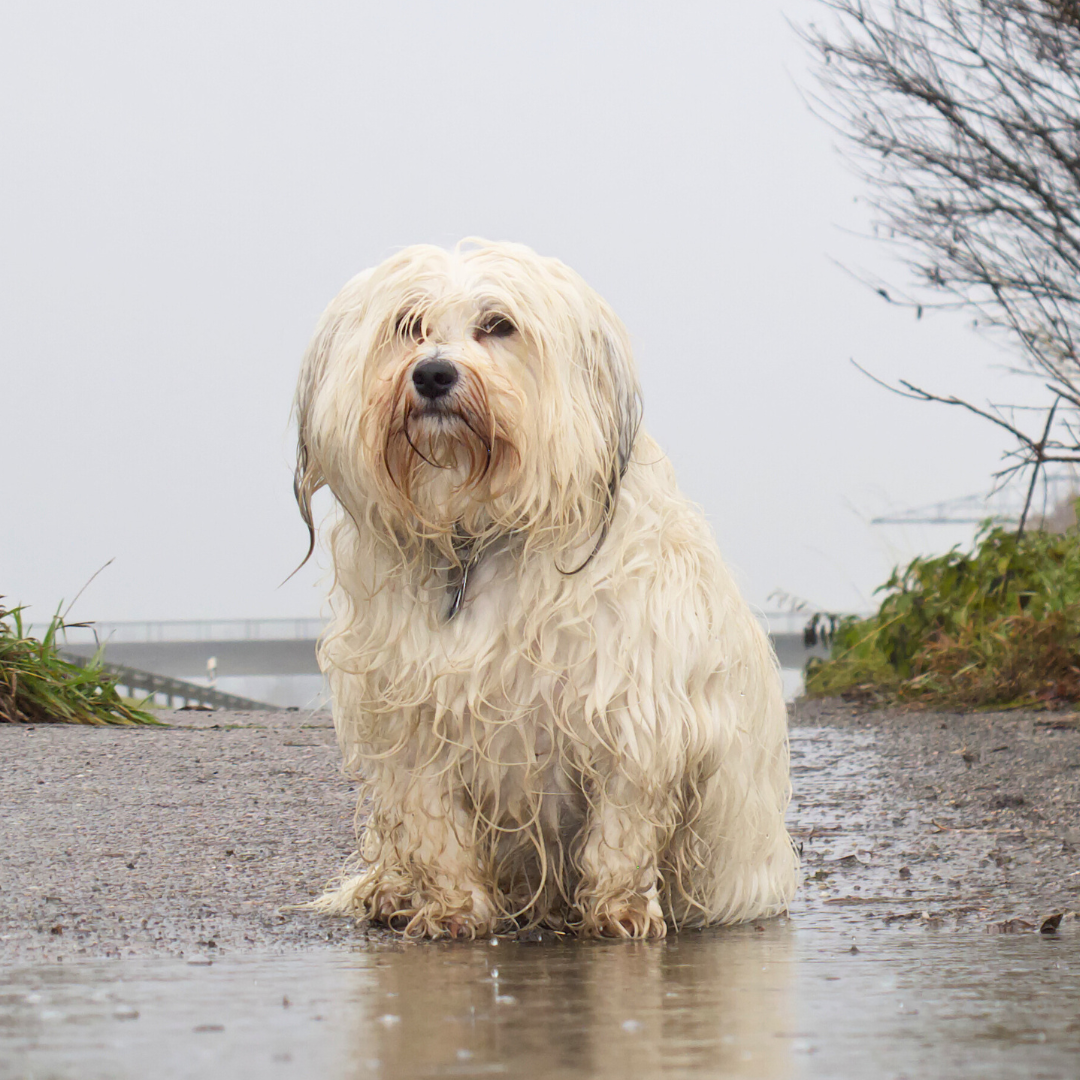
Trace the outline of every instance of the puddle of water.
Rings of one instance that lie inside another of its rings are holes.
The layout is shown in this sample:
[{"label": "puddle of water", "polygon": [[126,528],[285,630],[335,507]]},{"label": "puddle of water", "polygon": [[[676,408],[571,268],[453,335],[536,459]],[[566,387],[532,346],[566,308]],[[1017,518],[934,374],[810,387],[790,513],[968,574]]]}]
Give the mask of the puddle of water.
[{"label": "puddle of water", "polygon": [[205,967],[164,960],[88,962],[10,970],[0,977],[0,1075],[31,1078],[228,1077],[387,1077],[494,1076],[571,1078],[680,1077],[980,1077],[1074,1077],[1080,1056],[1080,948],[1068,939],[911,936],[883,930],[852,954],[848,937],[803,928],[792,918],[740,928],[684,934],[661,943],[445,944],[392,947],[365,953],[223,959]]}]

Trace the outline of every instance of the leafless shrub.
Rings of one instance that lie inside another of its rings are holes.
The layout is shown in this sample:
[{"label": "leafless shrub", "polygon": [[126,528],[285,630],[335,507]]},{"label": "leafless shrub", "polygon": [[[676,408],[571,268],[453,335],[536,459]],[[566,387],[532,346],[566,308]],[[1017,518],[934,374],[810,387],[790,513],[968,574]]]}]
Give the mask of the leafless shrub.
[{"label": "leafless shrub", "polygon": [[1003,477],[1050,462],[1080,462],[1080,102],[1080,0],[821,0],[829,25],[812,25],[802,34],[817,56],[821,90],[815,99],[819,111],[842,133],[850,157],[869,184],[876,213],[876,233],[895,245],[913,280],[900,291],[877,282],[878,291],[890,302],[912,305],[920,316],[926,306],[967,308],[980,328],[1001,331],[1016,343],[1028,370],[1041,377],[1049,397],[1038,435],[1026,435],[1000,412],[905,385],[913,396],[963,406],[1009,429],[1017,443]]}]

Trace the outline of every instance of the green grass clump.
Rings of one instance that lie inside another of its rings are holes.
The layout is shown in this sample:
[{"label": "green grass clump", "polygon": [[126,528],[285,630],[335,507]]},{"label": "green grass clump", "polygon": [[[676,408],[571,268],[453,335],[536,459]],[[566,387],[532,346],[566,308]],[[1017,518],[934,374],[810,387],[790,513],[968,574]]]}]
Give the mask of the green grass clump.
[{"label": "green grass clump", "polygon": [[140,707],[132,705],[119,695],[114,678],[100,670],[98,656],[83,668],[60,658],[56,643],[57,636],[65,627],[62,617],[55,615],[41,641],[34,639],[25,634],[20,608],[7,609],[0,603],[0,723],[56,722],[98,725],[139,725],[160,723]]},{"label": "green grass clump", "polygon": [[952,551],[940,557],[916,559],[903,569],[898,568],[879,591],[885,594],[878,613],[868,619],[846,618],[835,624],[829,659],[810,659],[806,669],[806,694],[810,697],[839,696],[871,703],[957,709],[1048,707],[1080,702],[1080,537],[1076,530],[1058,534],[1034,531],[1022,535],[989,525],[980,532],[970,552]]}]

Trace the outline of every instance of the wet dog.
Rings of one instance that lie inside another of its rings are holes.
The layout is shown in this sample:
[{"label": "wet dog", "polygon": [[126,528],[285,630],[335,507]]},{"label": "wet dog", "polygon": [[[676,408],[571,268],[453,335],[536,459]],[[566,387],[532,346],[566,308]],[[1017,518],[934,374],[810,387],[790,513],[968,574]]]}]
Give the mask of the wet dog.
[{"label": "wet dog", "polygon": [[300,437],[295,492],[314,545],[311,496],[327,485],[341,510],[328,539],[334,567],[332,617],[318,651],[333,692],[335,725],[348,768],[362,780],[359,858],[317,905],[322,910],[368,916],[418,936],[477,936],[516,924],[544,924],[588,935],[647,938],[677,927],[741,921],[783,911],[795,888],[798,863],[782,819],[790,795],[786,713],[770,643],[730,578],[701,512],[680,494],[670,464],[641,426],[639,388],[626,330],[607,304],[566,266],[521,246],[477,241],[451,250],[410,247],[350,281],[325,311],[302,365],[296,407]]}]

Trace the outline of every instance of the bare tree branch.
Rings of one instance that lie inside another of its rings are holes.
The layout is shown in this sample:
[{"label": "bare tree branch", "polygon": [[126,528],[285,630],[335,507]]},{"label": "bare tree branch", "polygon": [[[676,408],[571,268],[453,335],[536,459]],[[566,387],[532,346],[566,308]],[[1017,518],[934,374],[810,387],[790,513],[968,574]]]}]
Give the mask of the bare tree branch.
[{"label": "bare tree branch", "polygon": [[812,25],[801,34],[819,60],[820,93],[813,99],[817,111],[843,136],[850,158],[871,189],[876,234],[894,246],[913,277],[914,289],[870,282],[889,303],[912,306],[920,316],[925,307],[968,308],[980,329],[1001,332],[1016,345],[1028,371],[1041,375],[1049,397],[1041,436],[1031,436],[1000,414],[954,397],[934,394],[904,382],[889,389],[915,399],[958,406],[1006,430],[1017,445],[1005,456],[1018,459],[996,475],[1002,480],[1032,468],[1020,530],[1025,526],[1039,472],[1047,463],[1080,462],[1080,51],[1080,0],[819,0],[829,25]]}]

